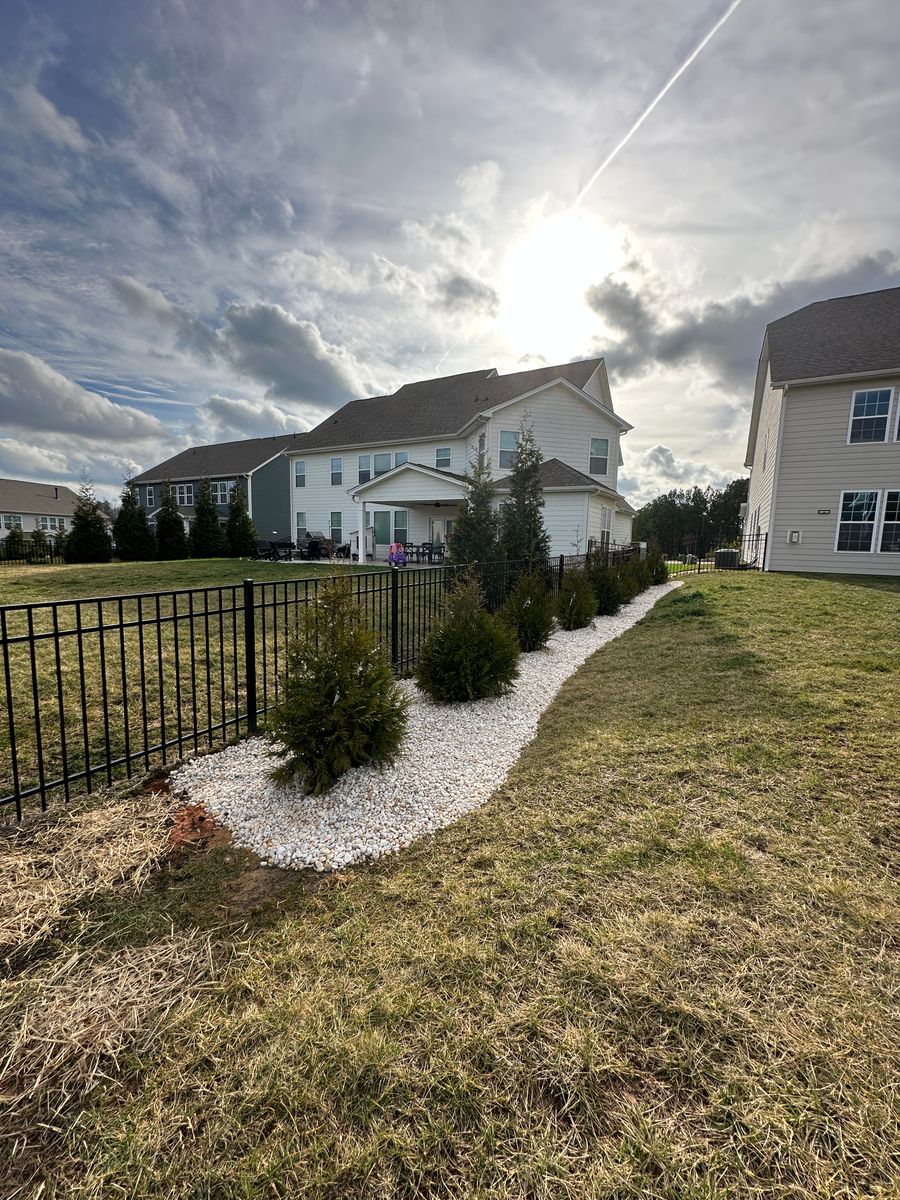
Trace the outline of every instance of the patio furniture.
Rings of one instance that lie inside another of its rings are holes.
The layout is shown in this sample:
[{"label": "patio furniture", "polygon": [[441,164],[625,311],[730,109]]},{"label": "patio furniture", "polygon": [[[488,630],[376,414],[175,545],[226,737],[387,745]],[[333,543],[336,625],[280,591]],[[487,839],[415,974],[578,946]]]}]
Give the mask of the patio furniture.
[{"label": "patio furniture", "polygon": [[443,564],[445,560],[445,547],[443,543],[438,543],[433,545],[431,555],[431,560],[432,564]]},{"label": "patio furniture", "polygon": [[419,547],[419,556],[417,561],[430,563],[432,559],[433,546],[431,542],[422,542]]},{"label": "patio furniture", "polygon": [[403,548],[408,562],[418,562],[418,554],[417,547],[412,542],[405,542]]},{"label": "patio furniture", "polygon": [[291,561],[295,547],[294,543],[288,539],[281,539],[270,542],[272,561]]},{"label": "patio furniture", "polygon": [[255,545],[255,559],[262,560],[273,561],[275,557],[273,551],[271,542],[263,539],[257,539]]}]

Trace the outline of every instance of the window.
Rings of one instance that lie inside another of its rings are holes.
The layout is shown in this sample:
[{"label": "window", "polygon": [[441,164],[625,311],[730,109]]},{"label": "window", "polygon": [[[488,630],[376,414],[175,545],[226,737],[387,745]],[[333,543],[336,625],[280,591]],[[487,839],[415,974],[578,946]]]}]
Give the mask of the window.
[{"label": "window", "polygon": [[294,485],[298,488],[306,487],[306,460],[296,459],[294,462]]},{"label": "window", "polygon": [[408,541],[408,510],[398,510],[394,511],[394,541],[404,544]]},{"label": "window", "polygon": [[193,506],[194,502],[193,488],[193,484],[176,484],[176,501],[179,506]]},{"label": "window", "polygon": [[881,552],[889,552],[900,553],[900,491],[888,491],[886,494],[880,548]]},{"label": "window", "polygon": [[5,530],[20,529],[22,528],[22,519],[21,515],[13,514],[3,514],[3,527]]},{"label": "window", "polygon": [[859,443],[882,442],[887,440],[888,419],[892,395],[892,388],[856,391],[853,395],[848,443]]},{"label": "window", "polygon": [[842,493],[836,544],[836,551],[857,551],[868,552],[872,549],[878,503],[878,491],[849,491]]},{"label": "window", "polygon": [[155,506],[155,489],[153,485],[148,485],[146,488],[146,507],[152,510]]},{"label": "window", "polygon": [[341,543],[343,539],[342,534],[342,511],[333,511],[330,515],[330,537],[336,543]]},{"label": "window", "polygon": [[590,438],[589,473],[593,475],[606,475],[608,471],[609,451],[609,438]]},{"label": "window", "polygon": [[380,510],[373,513],[373,520],[375,540],[376,545],[389,545],[391,541],[391,515],[389,511],[385,510]]},{"label": "window", "polygon": [[338,485],[342,484],[343,474],[343,461],[341,457],[333,457],[331,460],[331,485]]},{"label": "window", "polygon": [[402,465],[408,462],[408,453],[403,451],[395,452],[394,457],[394,466],[397,467]]},{"label": "window", "polygon": [[499,440],[499,454],[498,461],[499,469],[504,470],[513,469],[519,438],[519,431],[500,430]]},{"label": "window", "polygon": [[391,470],[391,455],[388,451],[387,453],[376,453],[374,456],[374,473],[376,477],[385,473]]},{"label": "window", "polygon": [[371,460],[370,455],[366,454],[358,456],[358,483],[361,484],[369,481],[371,477]]},{"label": "window", "polygon": [[611,530],[612,522],[612,514],[613,510],[606,506],[602,506],[601,525],[601,530],[608,535]]},{"label": "window", "polygon": [[452,457],[451,452],[451,448],[437,448],[435,454],[435,462],[436,468],[449,471],[451,468]]},{"label": "window", "polygon": [[296,535],[298,539],[305,535],[308,528],[307,521],[307,515],[305,511],[301,511],[296,513]]},{"label": "window", "polygon": [[45,532],[65,531],[65,518],[53,516],[39,516],[35,526]]},{"label": "window", "polygon": [[218,481],[211,484],[211,489],[213,501],[217,504],[222,505],[228,505],[230,496],[235,486],[234,481]]},{"label": "window", "polygon": [[478,440],[478,463],[480,467],[484,467],[486,452],[486,432],[480,432]]}]

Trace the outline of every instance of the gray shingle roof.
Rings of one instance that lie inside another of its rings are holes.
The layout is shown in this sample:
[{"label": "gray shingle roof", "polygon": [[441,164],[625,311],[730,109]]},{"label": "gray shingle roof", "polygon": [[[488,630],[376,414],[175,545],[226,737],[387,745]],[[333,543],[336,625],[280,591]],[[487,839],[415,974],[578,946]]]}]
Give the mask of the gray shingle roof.
[{"label": "gray shingle roof", "polygon": [[900,369],[900,287],[873,292],[835,298],[811,304],[770,323],[767,328],[768,352],[773,383]]},{"label": "gray shingle roof", "polygon": [[307,434],[304,449],[320,449],[419,438],[452,436],[460,430],[480,411],[503,403],[560,377],[581,388],[586,384],[602,360],[598,358],[502,375],[491,369],[405,384],[393,394],[351,401]]},{"label": "gray shingle roof", "polygon": [[15,514],[61,515],[66,517],[73,514],[78,496],[67,486],[10,479],[0,479],[0,512]]},{"label": "gray shingle roof", "polygon": [[190,448],[133,478],[134,483],[157,482],[167,479],[194,479],[206,475],[212,478],[241,475],[253,470],[285,450],[305,448],[306,434],[287,434],[265,438],[249,439]]},{"label": "gray shingle roof", "polygon": [[[539,471],[541,485],[543,489],[562,488],[574,488],[595,489],[611,498],[622,499],[617,492],[557,458],[552,458],[542,461]],[[496,486],[498,493],[510,490],[505,480],[499,480]]]}]

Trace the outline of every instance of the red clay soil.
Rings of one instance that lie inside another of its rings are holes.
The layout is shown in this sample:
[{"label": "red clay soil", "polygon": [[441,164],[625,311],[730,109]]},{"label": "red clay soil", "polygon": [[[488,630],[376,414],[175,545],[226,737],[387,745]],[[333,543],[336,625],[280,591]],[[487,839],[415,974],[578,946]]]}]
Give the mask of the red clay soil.
[{"label": "red clay soil", "polygon": [[184,804],[175,810],[169,836],[170,851],[173,857],[182,856],[188,849],[200,849],[228,845],[231,839],[230,831],[217,824],[202,804]]}]

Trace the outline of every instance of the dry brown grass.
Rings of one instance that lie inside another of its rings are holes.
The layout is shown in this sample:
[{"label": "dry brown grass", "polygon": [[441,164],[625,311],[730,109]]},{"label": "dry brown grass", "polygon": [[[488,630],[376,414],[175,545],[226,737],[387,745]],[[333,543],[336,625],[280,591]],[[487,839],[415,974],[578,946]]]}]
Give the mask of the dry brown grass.
[{"label": "dry brown grass", "polygon": [[77,901],[84,901],[127,879],[132,888],[140,888],[166,847],[166,811],[159,799],[140,792],[136,795],[113,795],[63,813],[4,830],[0,836],[0,956],[18,955],[51,933],[67,910]]}]

